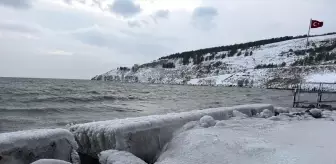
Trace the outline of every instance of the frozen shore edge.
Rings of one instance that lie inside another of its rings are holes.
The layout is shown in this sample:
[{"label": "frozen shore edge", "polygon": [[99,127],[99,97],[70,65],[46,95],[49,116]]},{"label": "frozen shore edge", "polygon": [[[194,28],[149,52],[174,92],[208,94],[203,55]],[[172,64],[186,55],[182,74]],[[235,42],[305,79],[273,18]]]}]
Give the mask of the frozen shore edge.
[{"label": "frozen shore edge", "polygon": [[[19,160],[21,164],[28,164],[40,159],[57,159],[62,160],[76,164],[80,164],[78,153],[84,155],[97,161],[103,151],[114,150],[129,152],[147,163],[153,163],[156,161],[164,147],[174,136],[178,131],[188,123],[199,122],[200,126],[204,123],[210,123],[215,120],[214,124],[219,125],[229,119],[232,117],[237,117],[239,113],[247,117],[256,116],[260,118],[266,118],[277,121],[280,118],[273,115],[281,112],[280,116],[287,116],[292,117],[295,115],[287,114],[291,108],[275,108],[269,104],[249,104],[240,106],[215,108],[178,113],[170,113],[163,115],[155,115],[122,119],[86,123],[70,126],[69,130],[63,129],[46,129],[22,131],[0,134],[0,164],[17,164]],[[321,115],[318,110],[310,110],[312,115],[317,114]],[[82,160],[82,164],[90,163],[86,160]],[[296,108],[295,112],[301,113]],[[304,110],[300,111],[304,114]]]},{"label": "frozen shore edge", "polygon": [[267,104],[252,104],[250,105],[243,105],[231,107],[211,108],[212,109],[199,110],[177,113],[170,113],[163,115],[152,115],[148,116],[113,120],[107,121],[93,122],[84,124],[80,124],[70,127],[70,130],[74,135],[79,146],[78,152],[89,155],[95,158],[102,151],[111,149],[115,149],[129,152],[149,163],[154,162],[156,157],[164,145],[171,139],[174,132],[188,122],[193,121],[197,121],[202,117],[206,115],[212,116],[215,120],[225,120],[231,118],[235,109],[249,116],[259,113],[265,109],[274,110],[274,106]]}]

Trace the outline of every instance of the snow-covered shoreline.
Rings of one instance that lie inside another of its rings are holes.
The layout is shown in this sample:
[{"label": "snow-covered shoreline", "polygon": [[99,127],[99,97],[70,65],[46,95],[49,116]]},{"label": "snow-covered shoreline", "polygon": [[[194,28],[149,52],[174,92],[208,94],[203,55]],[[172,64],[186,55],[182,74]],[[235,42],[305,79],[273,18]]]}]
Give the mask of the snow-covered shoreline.
[{"label": "snow-covered shoreline", "polygon": [[[230,163],[239,164],[248,161],[255,163],[265,162],[270,163],[289,163],[312,164],[319,160],[329,163],[336,160],[332,153],[336,151],[335,133],[331,133],[330,129],[336,125],[333,121],[336,117],[336,111],[313,109],[312,110],[276,107],[266,104],[249,104],[240,106],[216,108],[186,112],[113,120],[74,125],[67,130],[63,129],[35,130],[0,134],[0,164],[13,164],[29,163],[35,160],[46,158],[59,159],[78,164],[77,153],[73,153],[71,149],[77,149],[81,154],[85,154],[97,159],[103,164],[125,163],[134,164],[152,163],[163,164],[170,164],[181,163],[185,164],[200,163],[204,164],[221,163]],[[54,153],[63,151],[67,147],[71,148],[61,156]],[[22,151],[35,156],[16,156]],[[49,151],[37,151],[41,148]],[[63,141],[69,141],[69,146]],[[85,159],[81,164],[86,164]]]}]

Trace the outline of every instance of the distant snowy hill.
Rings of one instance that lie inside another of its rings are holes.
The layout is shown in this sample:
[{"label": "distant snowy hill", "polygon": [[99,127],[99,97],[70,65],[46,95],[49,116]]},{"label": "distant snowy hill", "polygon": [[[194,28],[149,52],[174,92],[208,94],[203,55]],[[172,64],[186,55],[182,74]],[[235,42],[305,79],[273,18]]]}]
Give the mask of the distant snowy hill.
[{"label": "distant snowy hill", "polygon": [[306,52],[306,40],[305,36],[275,38],[253,42],[211,48],[179,53],[164,57],[149,63],[139,65],[135,65],[131,68],[125,67],[121,67],[100,75],[95,76],[92,80],[99,80],[125,82],[154,83],[173,84],[205,85],[226,86],[241,86],[271,88],[291,88],[301,80],[313,82],[336,82],[336,32],[322,35],[310,37],[308,48]]}]

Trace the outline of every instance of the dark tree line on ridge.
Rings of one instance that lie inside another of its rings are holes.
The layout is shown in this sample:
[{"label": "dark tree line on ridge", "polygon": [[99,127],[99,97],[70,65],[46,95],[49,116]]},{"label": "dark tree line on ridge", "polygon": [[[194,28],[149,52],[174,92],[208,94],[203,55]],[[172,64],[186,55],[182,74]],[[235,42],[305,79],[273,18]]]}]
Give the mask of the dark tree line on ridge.
[{"label": "dark tree line on ridge", "polygon": [[304,55],[307,53],[310,55],[306,56],[302,59],[295,61],[292,65],[292,66],[296,66],[311,65],[319,64],[322,62],[334,62],[332,63],[336,64],[336,54],[335,52],[331,53],[329,52],[331,51],[335,49],[336,49],[336,40],[329,45],[327,46],[322,46],[315,48],[311,48],[306,51],[306,52],[303,50],[298,51],[294,51],[294,54],[300,56],[300,55]]},{"label": "dark tree line on ridge", "polygon": [[255,69],[261,69],[268,68],[272,68],[285,67],[286,66],[286,62],[284,62],[280,64],[279,65],[271,63],[272,64],[261,64],[256,66]]},{"label": "dark tree line on ridge", "polygon": [[[237,56],[241,55],[241,51],[238,52],[238,49],[245,50],[252,47],[258,47],[267,44],[275,43],[294,39],[304,38],[308,35],[302,35],[298,36],[289,36],[274,38],[262,40],[251,42],[244,43],[231,45],[215,47],[196,50],[192,51],[188,51],[180,53],[176,53],[171,55],[159,58],[160,59],[172,59],[183,58],[183,63],[184,65],[189,64],[191,58],[194,62],[194,64],[199,64],[203,61],[205,60],[203,56],[210,53],[212,57],[213,56],[219,52],[225,51],[229,51],[228,57],[230,57],[238,53]],[[336,33],[326,33],[328,34],[318,35],[313,35],[316,36],[322,36],[327,35],[336,34]],[[248,56],[248,54],[245,52],[244,56]]]},{"label": "dark tree line on ridge", "polygon": [[[175,68],[174,63],[162,63],[164,59],[172,59],[183,58],[182,63],[185,65],[189,64],[192,60],[195,65],[202,63],[203,61],[207,61],[221,58],[222,59],[227,57],[231,57],[235,55],[240,56],[240,55],[249,56],[253,55],[253,51],[245,51],[253,46],[257,48],[263,45],[286,41],[294,39],[304,38],[308,35],[300,35],[298,36],[288,36],[268,39],[238,44],[223,46],[201,49],[192,51],[188,51],[180,53],[176,53],[168,56],[162,57],[155,61],[148,63],[146,63],[136,67],[136,69],[132,67],[132,71],[136,72],[135,71],[140,68],[149,67],[154,67],[161,64],[163,68]],[[302,59],[292,64],[292,66],[301,65],[304,61],[308,61],[307,64],[311,63],[312,60],[318,61],[325,60],[331,60],[332,56],[330,57],[321,52],[330,51],[331,48],[335,48],[333,44],[332,46],[323,46],[313,49],[312,48],[307,50],[307,53],[313,54],[313,56],[316,54],[321,56],[308,59]],[[264,68],[270,68],[283,67],[284,62],[280,65],[272,65],[274,64],[260,65],[256,66],[257,69]],[[299,56],[305,54],[305,50],[299,50],[295,51],[291,50],[289,51]],[[320,35],[312,35],[315,36],[322,36],[336,34],[336,32],[328,33]],[[131,69],[123,66],[118,69],[124,71],[128,71]],[[229,51],[227,53],[217,54],[223,51]],[[240,49],[242,51],[237,51]]]},{"label": "dark tree line on ridge", "polygon": [[163,63],[162,66],[164,68],[175,68],[175,64],[171,62],[167,63]]}]

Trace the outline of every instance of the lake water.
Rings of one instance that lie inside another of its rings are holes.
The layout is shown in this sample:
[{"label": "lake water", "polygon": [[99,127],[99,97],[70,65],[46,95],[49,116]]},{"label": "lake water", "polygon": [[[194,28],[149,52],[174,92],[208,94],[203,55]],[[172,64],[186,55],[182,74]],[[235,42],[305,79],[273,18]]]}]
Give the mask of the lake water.
[{"label": "lake water", "polygon": [[108,120],[118,118],[132,117],[173,112],[179,112],[217,107],[238,105],[252,103],[269,103],[280,106],[290,107],[292,104],[292,92],[288,91],[244,88],[237,88],[198,86],[166,85],[154,84],[128,84],[109,82],[82,80],[40,79],[18,78],[0,78],[0,132],[5,132],[37,128],[63,127],[68,124],[75,123],[81,123],[93,121]]}]

